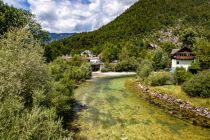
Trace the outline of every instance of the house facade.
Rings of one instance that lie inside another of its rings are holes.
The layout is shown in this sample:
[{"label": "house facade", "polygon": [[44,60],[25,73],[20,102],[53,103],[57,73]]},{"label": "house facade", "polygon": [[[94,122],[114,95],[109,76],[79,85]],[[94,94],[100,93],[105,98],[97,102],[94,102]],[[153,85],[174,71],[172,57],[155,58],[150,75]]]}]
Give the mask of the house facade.
[{"label": "house facade", "polygon": [[81,55],[81,56],[85,57],[85,59],[89,62],[90,62],[92,70],[93,71],[97,71],[101,70],[103,66],[103,62],[101,60],[99,56],[97,57],[90,51],[88,50],[86,50],[82,52]]},{"label": "house facade", "polygon": [[172,71],[175,71],[176,68],[181,67],[185,68],[187,71],[188,69],[191,65],[191,64],[195,59],[195,57],[191,49],[187,47],[185,47],[181,49],[173,49],[171,53],[172,62],[172,66],[171,67]]}]

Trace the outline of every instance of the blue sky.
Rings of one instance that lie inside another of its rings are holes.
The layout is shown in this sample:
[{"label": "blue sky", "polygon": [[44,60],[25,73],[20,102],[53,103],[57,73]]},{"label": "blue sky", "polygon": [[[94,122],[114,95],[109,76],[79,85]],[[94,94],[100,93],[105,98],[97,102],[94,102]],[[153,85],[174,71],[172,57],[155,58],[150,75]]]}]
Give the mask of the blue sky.
[{"label": "blue sky", "polygon": [[44,29],[50,32],[63,33],[82,32],[91,31],[95,30],[108,23],[124,12],[128,8],[138,0],[2,0],[6,3],[15,7],[24,9],[29,11],[36,16],[36,20],[40,23],[43,28]]}]

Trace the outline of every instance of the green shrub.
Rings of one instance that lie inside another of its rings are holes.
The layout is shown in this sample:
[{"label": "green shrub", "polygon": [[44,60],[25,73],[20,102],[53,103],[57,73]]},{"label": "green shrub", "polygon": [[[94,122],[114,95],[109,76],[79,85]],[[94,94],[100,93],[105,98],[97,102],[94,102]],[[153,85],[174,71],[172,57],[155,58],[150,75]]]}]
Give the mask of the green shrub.
[{"label": "green shrub", "polygon": [[192,76],[192,74],[184,69],[183,67],[179,68],[176,68],[175,72],[174,73],[174,78],[175,84],[181,85],[182,84],[186,81],[190,79]]},{"label": "green shrub", "polygon": [[117,64],[115,68],[115,71],[119,72],[126,71],[132,71],[130,72],[135,71],[136,71],[137,67],[138,67],[138,63],[135,57],[129,57],[129,58],[122,60],[119,62]]},{"label": "green shrub", "polygon": [[1,64],[0,73],[0,116],[0,139],[43,139],[67,139],[67,133],[62,127],[62,120],[57,116],[55,107],[48,103],[48,95],[52,93],[47,92],[47,84],[49,80],[49,76],[47,72],[46,66],[43,60],[43,51],[39,43],[34,40],[30,32],[26,29],[16,29],[3,36],[0,40],[0,66]]},{"label": "green shrub", "polygon": [[202,72],[196,75],[188,81],[184,83],[182,87],[185,92],[189,95],[195,97],[195,96],[202,97],[210,97],[210,71],[205,71],[203,72]]},{"label": "green shrub", "polygon": [[27,29],[15,29],[15,30],[6,34],[0,41],[0,66],[1,64],[0,73],[0,99],[9,96],[13,96],[23,98],[23,102],[28,105],[32,105],[32,91],[36,89],[45,87],[47,82],[48,77],[46,67],[44,63],[43,54],[43,50],[39,43],[35,41],[30,33]]},{"label": "green shrub", "polygon": [[138,77],[142,80],[146,79],[150,74],[153,70],[154,72],[153,66],[151,61],[147,60],[143,60],[139,65],[137,69],[137,73]]},{"label": "green shrub", "polygon": [[200,71],[201,70],[200,65],[201,64],[197,61],[194,61],[189,68],[189,72],[191,72],[193,74],[197,74],[199,70]]},{"label": "green shrub", "polygon": [[3,103],[2,101],[0,104],[0,114],[1,112],[0,121],[0,139],[26,139],[24,140],[33,139],[54,139],[54,140],[67,138],[66,139],[70,139],[70,137],[68,138],[68,133],[62,129],[62,125],[61,120],[57,120],[57,116],[54,108],[48,108],[35,106],[31,109],[26,109],[21,101],[14,98],[6,98]]},{"label": "green shrub", "polygon": [[91,67],[89,63],[85,60],[78,56],[74,56],[74,57],[68,60],[65,59],[61,57],[59,57],[48,65],[48,67],[49,73],[51,77],[51,81],[49,82],[48,97],[48,101],[49,106],[56,108],[56,112],[59,117],[63,117],[65,121],[65,119],[69,116],[68,115],[71,110],[71,104],[73,103],[74,99],[73,91],[77,83],[78,83],[83,80],[88,79],[91,77]]},{"label": "green shrub", "polygon": [[172,78],[173,80],[171,73],[169,72],[152,72],[147,79],[147,83],[152,86],[160,86],[170,84],[174,83],[172,81]]}]

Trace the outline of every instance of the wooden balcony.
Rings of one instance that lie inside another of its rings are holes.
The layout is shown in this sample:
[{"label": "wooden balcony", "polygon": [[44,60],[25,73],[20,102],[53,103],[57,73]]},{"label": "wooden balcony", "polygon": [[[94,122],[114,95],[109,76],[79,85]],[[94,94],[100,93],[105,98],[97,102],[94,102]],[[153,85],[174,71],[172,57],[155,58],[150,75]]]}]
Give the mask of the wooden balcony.
[{"label": "wooden balcony", "polygon": [[195,56],[174,56],[174,59],[181,60],[194,60],[195,58]]}]

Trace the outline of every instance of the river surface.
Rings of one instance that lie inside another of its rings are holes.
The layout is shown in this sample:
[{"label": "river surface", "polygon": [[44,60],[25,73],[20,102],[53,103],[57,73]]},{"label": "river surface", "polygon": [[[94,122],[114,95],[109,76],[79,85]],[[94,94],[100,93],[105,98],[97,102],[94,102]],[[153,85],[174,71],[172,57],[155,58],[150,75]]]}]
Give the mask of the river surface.
[{"label": "river surface", "polygon": [[75,139],[82,140],[148,140],[206,140],[210,140],[210,130],[208,129],[197,126],[195,126],[177,118],[171,116],[163,110],[154,105],[150,104],[143,99],[136,93],[131,92],[125,85],[130,80],[135,79],[134,77],[126,76],[128,77],[122,76],[97,76],[90,81],[86,82],[79,87],[75,92],[76,98],[80,103],[88,105],[87,109],[83,109],[77,112],[77,117],[72,123],[72,127],[77,128],[77,131],[75,135]]}]

